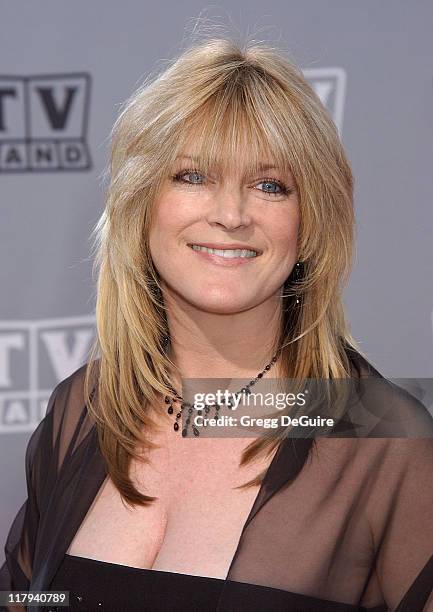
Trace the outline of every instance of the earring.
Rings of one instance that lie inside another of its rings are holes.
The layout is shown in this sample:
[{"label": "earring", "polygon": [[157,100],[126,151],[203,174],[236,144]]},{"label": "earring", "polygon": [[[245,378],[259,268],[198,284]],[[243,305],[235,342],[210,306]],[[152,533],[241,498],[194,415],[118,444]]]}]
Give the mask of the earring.
[{"label": "earring", "polygon": [[[295,266],[295,275],[294,280],[295,284],[302,280],[304,271],[302,262],[298,261]],[[300,294],[296,293],[295,298],[295,302],[296,306],[300,306],[301,304]]]},{"label": "earring", "polygon": [[[296,284],[303,278],[304,274],[304,267],[303,262],[298,261],[295,265],[290,275],[286,281],[283,289],[287,289],[293,285],[296,287]],[[300,295],[295,290],[294,296],[293,305],[297,307],[301,307],[301,302]]]}]

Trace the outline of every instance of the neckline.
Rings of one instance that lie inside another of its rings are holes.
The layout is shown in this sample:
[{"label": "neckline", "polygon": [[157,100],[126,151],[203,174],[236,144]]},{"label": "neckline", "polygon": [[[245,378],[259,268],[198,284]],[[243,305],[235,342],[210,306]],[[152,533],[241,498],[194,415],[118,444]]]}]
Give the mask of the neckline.
[{"label": "neckline", "polygon": [[207,580],[211,580],[222,583],[226,580],[222,578],[218,578],[207,576],[203,576],[165,570],[161,570],[149,568],[141,568],[133,566],[96,559],[65,553],[65,558],[78,562],[89,563],[96,565],[100,565],[109,566],[115,568],[120,568],[133,571],[140,573],[155,573],[161,575],[174,576],[184,576],[188,578]]},{"label": "neckline", "polygon": [[[114,568],[123,570],[142,575],[151,575],[155,574],[161,577],[164,576],[173,578],[173,576],[184,579],[191,579],[219,584],[224,588],[227,579],[204,576],[147,568],[141,568],[75,555],[64,553],[65,559],[84,564],[89,564]],[[334,605],[336,610],[354,610],[362,610],[366,612],[386,612],[387,608],[386,605],[379,605],[368,608],[358,606],[357,604],[350,604],[326,599],[318,598],[313,596],[259,584],[247,583],[228,580],[233,587],[244,589],[250,587],[257,589],[261,589],[269,592],[274,591],[296,599],[296,603],[321,604]]]}]

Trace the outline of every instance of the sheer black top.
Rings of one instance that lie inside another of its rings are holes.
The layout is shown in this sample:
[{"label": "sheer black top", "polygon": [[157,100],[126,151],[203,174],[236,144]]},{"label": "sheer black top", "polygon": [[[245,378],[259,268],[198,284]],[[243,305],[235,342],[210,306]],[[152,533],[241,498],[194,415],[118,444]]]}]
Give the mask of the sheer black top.
[{"label": "sheer black top", "polygon": [[[226,578],[221,580],[134,569],[65,557],[73,538],[107,476],[104,460],[99,448],[96,427],[85,405],[83,390],[84,366],[58,385],[51,395],[45,417],[31,436],[26,453],[26,470],[28,498],[18,512],[11,526],[5,547],[6,562],[0,569],[0,590],[46,590],[61,583],[85,599],[114,596],[107,591],[117,585],[128,585],[117,589],[118,597],[154,597],[154,603],[185,595],[187,599],[206,597],[206,610],[240,610],[245,603],[268,609],[297,608],[310,600],[317,609],[356,609],[381,607],[397,612],[433,612],[433,444],[431,416],[421,402],[407,393],[399,392],[386,384],[369,398],[370,413],[391,411],[419,417],[421,431],[395,438],[382,437],[377,430],[370,438],[287,438],[281,442],[271,462],[243,527]],[[380,373],[353,349],[349,356],[356,369],[362,376],[383,379]],[[197,555],[206,555],[206,550],[197,550]],[[32,607],[33,612],[47,608]],[[411,420],[401,419],[402,426]]]}]

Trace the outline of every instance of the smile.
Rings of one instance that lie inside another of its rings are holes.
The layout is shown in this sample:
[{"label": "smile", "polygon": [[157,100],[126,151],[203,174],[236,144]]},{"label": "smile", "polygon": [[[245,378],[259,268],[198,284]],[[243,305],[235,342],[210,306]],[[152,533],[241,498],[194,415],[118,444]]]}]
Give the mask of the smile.
[{"label": "smile", "polygon": [[242,258],[252,258],[258,256],[257,252],[253,250],[241,249],[215,249],[197,245],[193,244],[188,246],[194,250],[207,253],[215,255],[229,259]]}]

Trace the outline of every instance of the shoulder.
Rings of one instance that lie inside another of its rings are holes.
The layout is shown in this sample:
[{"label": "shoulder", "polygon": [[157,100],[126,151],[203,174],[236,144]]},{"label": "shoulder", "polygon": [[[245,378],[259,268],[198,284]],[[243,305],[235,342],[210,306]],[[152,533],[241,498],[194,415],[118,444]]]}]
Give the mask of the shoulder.
[{"label": "shoulder", "polygon": [[344,345],[343,347],[350,365],[351,375],[356,378],[374,377],[375,378],[383,378],[383,376],[377,368],[372,363],[368,357],[344,341]]},{"label": "shoulder", "polygon": [[[343,419],[349,421],[353,428],[339,435],[326,437],[320,436],[315,439],[317,457],[326,466],[340,475],[349,475],[353,482],[364,484],[368,482],[370,487],[396,492],[403,481],[407,482],[413,474],[415,478],[418,471],[426,487],[433,479],[433,419],[428,409],[418,397],[424,398],[433,397],[432,379],[388,379],[363,355],[354,349],[350,348],[346,350],[351,365],[354,391],[345,410]],[[406,383],[412,383],[409,387],[416,393],[416,397],[401,385]]]},{"label": "shoulder", "polygon": [[76,447],[92,427],[93,422],[87,409],[85,394],[85,377],[89,363],[85,363],[59,382],[54,388],[50,395],[44,417],[32,434],[29,440],[26,451],[26,462],[28,469],[37,461],[46,466],[52,461],[54,453],[58,467],[62,462],[68,450]]},{"label": "shoulder", "polygon": [[[66,399],[82,403],[85,396],[84,387],[86,374],[90,365],[89,361],[75,370],[70,375],[59,381],[53,390],[47,408],[47,414],[54,403],[52,400]],[[92,363],[93,378],[92,376],[93,383],[95,383],[95,375],[99,364],[99,360]]]},{"label": "shoulder", "polygon": [[428,398],[433,397],[433,379],[395,378],[387,378],[363,355],[351,347],[345,349],[351,368],[351,373],[354,380],[351,401],[348,411],[351,420],[359,425],[357,433],[357,437],[394,438],[428,438],[433,439],[433,417],[428,408],[422,400],[428,402]]},{"label": "shoulder", "polygon": [[[85,383],[86,374],[89,367],[90,363],[85,363],[59,382],[53,390],[48,401],[45,418],[49,417],[59,426],[64,419],[77,421],[86,406]],[[99,360],[92,363],[92,367],[91,388],[95,389],[96,381],[96,374],[98,370]]]}]

